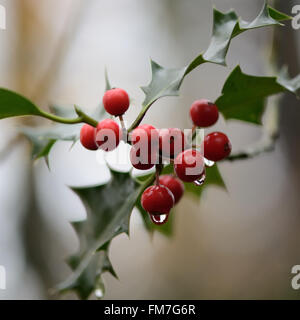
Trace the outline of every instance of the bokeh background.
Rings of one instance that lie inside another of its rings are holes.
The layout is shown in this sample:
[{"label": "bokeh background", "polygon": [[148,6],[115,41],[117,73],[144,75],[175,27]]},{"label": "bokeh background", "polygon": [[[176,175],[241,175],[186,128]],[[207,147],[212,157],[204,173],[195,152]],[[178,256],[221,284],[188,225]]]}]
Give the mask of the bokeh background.
[{"label": "bokeh background", "polygon": [[[300,292],[291,288],[291,267],[300,263],[299,247],[300,233],[299,163],[300,110],[299,101],[288,95],[282,99],[280,113],[280,137],[274,151],[249,160],[221,164],[220,169],[227,186],[228,192],[216,187],[207,188],[199,202],[187,197],[177,206],[173,238],[156,233],[152,239],[146,231],[138,212],[134,210],[131,221],[131,236],[120,235],[112,242],[110,257],[120,280],[104,274],[106,299],[299,299]],[[133,121],[143,99],[143,92],[138,88],[151,80],[149,57],[166,67],[179,67],[185,65],[209,45],[212,26],[212,5],[223,11],[233,8],[244,20],[252,20],[263,5],[263,0],[113,0],[1,0],[7,11],[7,30],[0,32],[0,86],[15,90],[34,100],[37,104],[46,109],[50,102],[71,106],[75,103],[89,110],[99,104],[104,88],[104,70],[106,65],[112,85],[126,89],[133,99],[132,106],[126,115],[126,121]],[[7,291],[0,290],[0,299],[53,299],[48,290],[68,275],[70,271],[63,259],[77,249],[78,241],[68,221],[84,219],[85,211],[79,200],[66,186],[83,186],[107,181],[108,173],[105,167],[97,162],[95,153],[84,150],[78,142],[70,151],[71,143],[60,142],[55,145],[50,155],[51,172],[42,159],[31,166],[29,144],[14,139],[18,126],[25,124],[40,125],[49,123],[40,119],[10,119],[0,121],[0,195],[0,265],[5,266],[7,274]],[[224,81],[232,69],[239,63],[244,72],[256,75],[268,75],[272,27],[247,32],[233,41],[227,58],[228,68],[205,63],[185,80],[179,98],[164,98],[157,102],[144,119],[158,127],[191,128],[187,110],[194,100],[203,97],[214,100],[220,95]],[[278,44],[279,65],[288,64],[292,77],[300,72],[300,30],[293,30],[288,21],[286,27],[279,31]],[[254,125],[221,119],[215,128],[226,131],[231,139],[235,151],[258,140],[263,130]],[[276,7],[289,15],[297,1],[277,1]],[[77,298],[72,293],[63,299]]]}]

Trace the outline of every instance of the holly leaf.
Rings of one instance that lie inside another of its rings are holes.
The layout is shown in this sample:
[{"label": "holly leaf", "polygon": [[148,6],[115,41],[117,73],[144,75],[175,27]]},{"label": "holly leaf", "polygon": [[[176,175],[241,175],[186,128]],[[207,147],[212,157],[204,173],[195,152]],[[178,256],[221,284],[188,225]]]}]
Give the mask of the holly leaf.
[{"label": "holly leaf", "polygon": [[54,139],[50,139],[48,136],[48,133],[46,133],[46,140],[44,137],[44,133],[45,133],[42,129],[39,136],[39,134],[37,134],[37,130],[34,128],[29,127],[25,127],[20,129],[21,132],[31,141],[32,147],[31,155],[34,160],[44,157],[48,157],[50,151],[56,142],[58,140]]},{"label": "holly leaf", "polygon": [[219,110],[226,119],[236,119],[257,124],[261,124],[261,120],[267,97],[281,92],[288,91],[297,94],[300,87],[300,75],[294,79],[289,79],[286,75],[282,75],[279,77],[261,77],[248,75],[242,72],[241,68],[238,65],[230,74],[225,83],[222,90],[222,94],[215,102],[218,106]]},{"label": "holly leaf", "polygon": [[291,17],[272,8],[265,2],[265,3],[258,16],[253,21],[249,22],[245,21],[238,17],[238,16],[233,9],[226,13],[223,13],[214,8],[213,11],[214,20],[213,25],[213,31],[211,41],[208,48],[204,53],[199,55],[187,68],[187,74],[204,62],[209,62],[226,66],[226,58],[229,47],[232,40],[234,38],[240,34],[248,30],[270,26],[278,25],[282,25],[281,21],[290,20]]},{"label": "holly leaf", "polygon": [[[105,288],[101,276],[103,273],[108,272],[116,278],[118,278],[113,268],[108,255],[108,250],[109,246],[107,246],[107,249],[95,253],[90,260],[88,264],[84,270],[76,280],[68,287],[62,287],[60,291],[63,293],[72,290],[76,292],[80,298],[84,300],[88,298],[93,291],[95,293],[96,297],[101,298],[105,295]],[[67,262],[72,270],[75,270],[80,264],[80,257],[76,256],[71,256]]]},{"label": "holly leaf", "polygon": [[[68,124],[54,123],[49,126],[38,127],[34,128],[30,127],[24,127],[19,130],[31,141],[32,145],[32,158],[36,160],[43,157],[45,158],[49,167],[48,158],[49,154],[51,150],[54,145],[58,140],[63,141],[71,141],[74,143],[79,139],[80,131],[82,124],[74,124],[72,125]],[[51,105],[50,108],[51,112],[58,116],[68,118],[74,118],[76,114],[73,108],[70,108],[57,105]],[[99,121],[103,119],[106,115],[106,114],[102,101],[95,109],[92,113],[92,118],[93,118]],[[105,91],[112,89],[108,78],[107,71],[105,71]]]},{"label": "holly leaf", "polygon": [[218,64],[222,65],[226,65],[226,56],[232,39],[238,35],[250,29],[258,28],[275,25],[281,25],[281,21],[288,20],[291,18],[290,17],[272,8],[265,3],[259,15],[252,22],[247,22],[239,18],[237,14],[232,10],[226,13],[223,13],[215,9],[213,10],[214,17],[212,38],[209,47],[204,53],[200,53],[190,64],[182,68],[168,69],[151,60],[152,79],[149,85],[141,88],[145,94],[145,99],[143,103],[143,108],[142,112],[146,112],[149,107],[158,99],[167,96],[177,96],[182,83],[186,75],[200,65],[206,62]]},{"label": "holly leaf", "polygon": [[29,100],[21,95],[7,89],[0,88],[0,119],[19,116],[33,115],[40,116],[42,111],[36,106]]},{"label": "holly leaf", "polygon": [[[79,135],[82,124],[76,124],[70,125],[58,123],[54,123],[49,126],[37,127],[21,127],[20,130],[30,141],[32,145],[32,158],[35,160],[44,157],[47,159],[50,152],[55,143],[59,140],[64,141],[71,141],[75,142],[79,139]],[[65,107],[61,107],[57,106],[51,106],[50,108],[53,113],[59,116],[72,118],[74,114],[74,110]]]},{"label": "holly leaf", "polygon": [[58,286],[59,291],[75,290],[81,298],[86,299],[95,290],[99,290],[102,285],[101,276],[103,272],[108,271],[116,277],[108,257],[108,246],[113,238],[122,233],[129,234],[129,219],[137,199],[143,191],[153,180],[145,182],[141,184],[132,179],[129,173],[118,172],[110,169],[111,175],[111,179],[107,184],[96,186],[72,189],[80,198],[84,205],[87,213],[87,220],[72,223],[73,226],[79,238],[80,246],[78,253],[69,258],[68,262],[73,271],[71,275],[68,279]]},{"label": "holly leaf", "polygon": [[178,69],[174,68],[175,69],[167,69],[161,66],[157,63],[152,60],[151,61],[152,79],[149,85],[142,88],[146,96],[142,106],[147,106],[152,104],[158,99],[165,96],[177,96],[179,93],[179,89],[183,80],[186,71],[186,67]]}]

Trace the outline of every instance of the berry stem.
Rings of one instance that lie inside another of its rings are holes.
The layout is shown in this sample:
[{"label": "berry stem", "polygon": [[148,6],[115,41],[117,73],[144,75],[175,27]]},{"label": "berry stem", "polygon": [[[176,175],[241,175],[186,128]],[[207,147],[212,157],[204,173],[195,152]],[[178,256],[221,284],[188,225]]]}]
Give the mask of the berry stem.
[{"label": "berry stem", "polygon": [[152,105],[154,102],[154,101],[149,104],[143,107],[141,111],[137,117],[128,130],[129,133],[135,129],[142,121],[146,114],[146,113]]},{"label": "berry stem", "polygon": [[81,122],[83,122],[89,124],[94,127],[97,127],[98,123],[98,121],[92,118],[83,112],[79,107],[75,105],[75,110],[78,115],[82,120]]},{"label": "berry stem", "polygon": [[165,165],[159,164],[156,165],[155,179],[155,183],[158,187],[160,185],[159,182],[159,177],[161,173],[164,166]]},{"label": "berry stem", "polygon": [[69,119],[57,116],[53,114],[46,112],[42,110],[40,110],[40,116],[44,118],[46,118],[53,121],[66,124],[75,124],[79,123],[83,121],[82,117],[80,117],[73,119]]},{"label": "berry stem", "polygon": [[202,147],[196,144],[193,144],[192,147],[194,149],[199,149]]},{"label": "berry stem", "polygon": [[70,124],[86,123],[94,127],[96,127],[98,123],[96,120],[90,117],[82,111],[76,106],[75,105],[75,110],[78,116],[77,118],[71,119],[61,117],[47,112],[43,110],[39,110],[40,112],[40,116],[59,123]]},{"label": "berry stem", "polygon": [[160,173],[157,165],[156,168],[156,178],[155,182],[158,187],[159,185],[159,177]]},{"label": "berry stem", "polygon": [[169,161],[170,163],[174,163],[174,158],[168,157],[161,155],[159,155],[159,160],[161,164],[163,161]]},{"label": "berry stem", "polygon": [[122,129],[122,130],[126,130],[126,129],[123,117],[121,114],[119,117]]},{"label": "berry stem", "polygon": [[123,117],[123,115],[120,115],[119,118],[122,130],[122,140],[125,142],[127,142],[128,138],[127,140],[127,131]]},{"label": "berry stem", "polygon": [[197,127],[196,125],[193,125],[192,130],[192,135],[193,137],[196,131]]}]

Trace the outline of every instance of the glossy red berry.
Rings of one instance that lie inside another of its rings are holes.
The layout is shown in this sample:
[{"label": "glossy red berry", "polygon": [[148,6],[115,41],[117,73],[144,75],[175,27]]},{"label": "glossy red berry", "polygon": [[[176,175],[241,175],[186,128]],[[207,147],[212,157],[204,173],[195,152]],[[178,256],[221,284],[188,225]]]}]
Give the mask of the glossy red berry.
[{"label": "glossy red berry", "polygon": [[159,184],[164,186],[168,188],[172,193],[174,197],[175,203],[176,205],[182,197],[184,192],[184,184],[177,178],[171,175],[161,175],[159,179]]},{"label": "glossy red berry", "polygon": [[187,182],[193,182],[197,180],[202,176],[204,169],[204,159],[202,155],[199,151],[193,149],[189,149],[179,154],[176,158],[174,162],[174,168],[177,175],[182,181]]},{"label": "glossy red berry", "polygon": [[122,134],[119,126],[116,122],[111,119],[107,119],[102,121],[97,125],[96,132],[96,143],[98,147],[105,151],[111,151],[115,149],[119,144],[121,137]]},{"label": "glossy red berry", "polygon": [[91,150],[97,150],[98,148],[98,147],[95,140],[96,136],[96,128],[93,127],[93,126],[86,124],[82,126],[80,133],[80,139],[81,143],[86,149]]},{"label": "glossy red berry", "polygon": [[224,133],[218,132],[214,132],[207,135],[204,140],[204,155],[208,160],[215,161],[219,161],[227,157],[231,152],[232,147],[230,142],[228,138]]},{"label": "glossy red berry", "polygon": [[151,186],[144,191],[141,198],[141,204],[145,211],[152,215],[158,215],[169,214],[170,210],[173,208],[174,204],[174,197],[170,190],[164,186]]},{"label": "glossy red berry", "polygon": [[114,88],[105,92],[103,99],[103,104],[106,111],[110,114],[116,116],[120,116],[124,114],[127,110],[129,107],[130,102],[129,97],[126,91],[122,89],[118,88]]},{"label": "glossy red berry", "polygon": [[133,167],[139,170],[147,170],[152,168],[156,163],[156,152],[152,152],[146,147],[141,149],[139,148],[132,147],[130,153],[130,160]]},{"label": "glossy red berry", "polygon": [[163,129],[159,130],[159,148],[163,156],[169,157],[174,157],[176,156],[185,149],[185,137],[183,131],[177,128],[172,128],[168,129]]},{"label": "glossy red berry", "polygon": [[208,127],[214,125],[217,121],[219,117],[219,114],[217,106],[213,103],[205,99],[200,99],[202,100],[198,100],[193,103],[190,109],[190,115],[192,120],[194,124],[195,125],[199,127]]},{"label": "glossy red berry", "polygon": [[138,143],[145,145],[147,145],[150,149],[150,147],[155,148],[158,144],[159,131],[153,126],[148,124],[143,124],[134,129],[131,135],[131,140],[133,145],[135,145]]}]

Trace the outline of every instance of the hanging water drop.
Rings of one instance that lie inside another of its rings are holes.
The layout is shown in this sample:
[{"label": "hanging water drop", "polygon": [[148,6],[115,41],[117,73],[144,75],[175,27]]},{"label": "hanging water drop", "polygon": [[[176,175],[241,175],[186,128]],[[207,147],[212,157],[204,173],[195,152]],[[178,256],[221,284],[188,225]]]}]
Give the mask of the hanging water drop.
[{"label": "hanging water drop", "polygon": [[214,166],[215,162],[207,159],[205,158],[204,157],[204,162],[207,167],[210,167]]},{"label": "hanging water drop", "polygon": [[102,299],[103,297],[103,291],[99,288],[97,289],[96,289],[94,293],[97,299]]},{"label": "hanging water drop", "polygon": [[194,182],[195,185],[198,186],[202,186],[204,183],[206,178],[206,174],[205,170],[204,170],[200,177],[196,180]]},{"label": "hanging water drop", "polygon": [[161,225],[165,224],[168,220],[169,214],[149,214],[151,219],[153,223],[157,225]]}]

